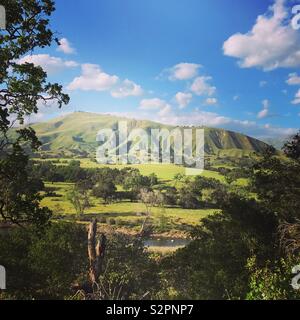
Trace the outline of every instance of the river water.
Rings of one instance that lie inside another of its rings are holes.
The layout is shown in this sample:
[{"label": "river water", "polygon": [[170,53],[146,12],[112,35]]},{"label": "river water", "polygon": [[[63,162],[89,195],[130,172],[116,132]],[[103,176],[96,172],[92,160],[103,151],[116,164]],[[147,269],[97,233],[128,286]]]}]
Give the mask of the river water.
[{"label": "river water", "polygon": [[145,246],[148,247],[152,247],[171,248],[184,247],[190,243],[190,240],[186,239],[166,239],[162,238],[164,239],[149,239],[144,242]]}]

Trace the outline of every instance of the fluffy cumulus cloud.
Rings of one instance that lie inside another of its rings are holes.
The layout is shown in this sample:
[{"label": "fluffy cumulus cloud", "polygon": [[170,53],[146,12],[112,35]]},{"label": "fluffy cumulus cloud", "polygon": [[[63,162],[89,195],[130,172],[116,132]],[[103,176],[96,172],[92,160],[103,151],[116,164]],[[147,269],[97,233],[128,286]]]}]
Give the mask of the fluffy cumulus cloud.
[{"label": "fluffy cumulus cloud", "polygon": [[175,95],[175,99],[177,103],[178,104],[180,109],[183,109],[189,105],[192,99],[193,95],[190,93],[179,92]]},{"label": "fluffy cumulus cloud", "polygon": [[[155,116],[159,119],[168,118],[172,113],[172,108],[170,104],[169,104],[165,101],[158,98],[155,98],[151,99],[143,99],[140,103],[139,109],[147,112],[144,114],[147,118],[148,114],[151,117]],[[151,111],[151,115],[147,113]],[[155,111],[157,112],[152,112]]]},{"label": "fluffy cumulus cloud", "polygon": [[205,100],[205,104],[209,106],[214,106],[218,104],[218,100],[215,98],[208,98]]},{"label": "fluffy cumulus cloud", "polygon": [[78,65],[79,64],[74,61],[68,60],[64,60],[60,58],[51,56],[48,54],[38,54],[34,55],[27,55],[17,61],[17,63],[21,64],[28,63],[32,63],[37,66],[41,66],[47,73],[52,74],[56,73],[63,70],[64,69],[77,67]]},{"label": "fluffy cumulus cloud", "polygon": [[63,38],[59,40],[59,45],[57,49],[57,51],[64,52],[62,53],[68,54],[72,54],[76,52],[76,51],[72,46],[70,42],[65,38]]},{"label": "fluffy cumulus cloud", "polygon": [[191,89],[192,93],[193,91],[196,95],[201,96],[212,96],[216,91],[216,87],[212,86],[210,83],[210,82],[212,79],[212,77],[208,76],[200,76],[195,79],[190,89]]},{"label": "fluffy cumulus cloud", "polygon": [[67,87],[68,90],[97,91],[105,91],[110,90],[118,83],[119,79],[116,75],[110,75],[101,70],[100,66],[93,64],[84,64],[81,66],[82,74],[74,79]]},{"label": "fluffy cumulus cloud", "polygon": [[291,25],[289,18],[288,20],[289,11],[285,4],[286,0],[276,0],[267,13],[258,17],[255,24],[247,34],[237,33],[230,37],[223,45],[223,50],[225,55],[239,59],[239,63],[240,67],[245,68],[257,67],[267,71],[282,67],[287,68],[300,66],[300,36],[299,31],[294,30]]},{"label": "fluffy cumulus cloud", "polygon": [[290,75],[289,73],[288,80],[286,82],[287,84],[292,86],[293,85],[300,85],[300,75],[299,77],[297,73],[291,73]]},{"label": "fluffy cumulus cloud", "polygon": [[152,99],[143,99],[140,103],[139,109],[144,110],[156,110],[163,109],[168,106],[168,103],[165,101],[158,98],[154,98]]},{"label": "fluffy cumulus cloud", "polygon": [[267,100],[263,100],[262,103],[263,107],[261,111],[257,114],[257,118],[259,119],[263,119],[269,116],[269,110],[270,104],[269,100],[265,99]]},{"label": "fluffy cumulus cloud", "polygon": [[188,80],[193,78],[197,76],[198,75],[198,71],[201,66],[200,64],[190,63],[180,63],[168,69],[166,69],[162,72],[158,78],[159,78],[163,77],[167,75],[168,79],[172,81],[181,80]]},{"label": "fluffy cumulus cloud", "polygon": [[296,92],[295,97],[293,101],[292,100],[292,104],[296,105],[300,104],[300,88],[297,93]]},{"label": "fluffy cumulus cloud", "polygon": [[115,98],[125,98],[131,96],[140,96],[143,94],[143,90],[141,86],[127,79],[125,79],[119,86],[111,91],[111,95]]}]

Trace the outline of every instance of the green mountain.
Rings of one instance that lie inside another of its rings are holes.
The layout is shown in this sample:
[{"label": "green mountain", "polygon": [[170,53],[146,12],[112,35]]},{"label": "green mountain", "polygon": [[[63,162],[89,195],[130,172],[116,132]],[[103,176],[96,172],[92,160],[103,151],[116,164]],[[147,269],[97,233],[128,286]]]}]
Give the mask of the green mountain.
[{"label": "green mountain", "polygon": [[[177,127],[160,124],[155,122],[130,119],[108,115],[83,112],[76,112],[42,123],[30,125],[36,132],[43,144],[42,149],[42,153],[65,156],[90,156],[94,155],[97,147],[96,137],[98,130],[106,128],[116,128],[118,122],[126,120],[128,124],[128,129],[141,128],[147,130],[149,133],[151,129],[161,129],[165,128],[171,130]],[[254,152],[260,153],[266,148],[267,144],[258,140],[239,133],[221,129],[205,128],[205,151],[207,155],[215,155],[241,157]],[[178,127],[182,129],[185,127]]]}]

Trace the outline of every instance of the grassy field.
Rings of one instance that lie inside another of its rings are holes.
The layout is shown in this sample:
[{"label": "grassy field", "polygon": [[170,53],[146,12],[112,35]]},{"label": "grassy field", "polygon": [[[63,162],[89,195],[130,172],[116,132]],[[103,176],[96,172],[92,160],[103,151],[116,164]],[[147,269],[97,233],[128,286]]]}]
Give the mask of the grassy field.
[{"label": "grassy field", "polygon": [[[148,176],[152,173],[156,174],[161,181],[173,181],[175,174],[185,174],[186,170],[184,167],[171,164],[148,164],[128,165],[130,164],[122,165],[103,165],[93,161],[87,158],[83,159],[80,159],[81,167],[84,168],[98,168],[109,167],[113,169],[122,169],[128,167],[136,168],[140,171],[142,175]],[[202,176],[209,178],[214,178],[222,182],[226,181],[223,176],[217,172],[213,171],[204,170]],[[60,159],[61,163],[57,165],[65,165],[69,164],[65,161],[72,161],[69,159]],[[57,159],[47,159],[43,160],[39,159],[34,160],[41,161],[57,161]]]},{"label": "grassy field", "polygon": [[[146,209],[142,203],[125,201],[109,204],[104,204],[102,200],[91,196],[91,207],[85,210],[86,218],[92,215],[97,217],[100,221],[105,221],[106,223],[138,230],[143,222]],[[171,230],[185,232],[190,226],[194,226],[200,223],[202,218],[206,217],[207,215],[212,214],[217,210],[211,210],[189,210],[175,207],[169,208],[161,208],[153,207],[151,210],[151,221],[157,230],[161,230],[161,232],[166,232]],[[75,209],[68,200],[66,194],[73,186],[67,183],[46,183],[46,187],[57,194],[53,197],[46,197],[42,200],[41,204],[50,208],[56,216],[64,216],[67,218],[76,215]]]},{"label": "grassy field", "polygon": [[[125,228],[136,231],[141,227],[146,209],[142,203],[137,202],[123,201],[109,204],[105,204],[102,199],[90,196],[91,207],[85,210],[85,215],[83,219],[96,216],[98,220],[109,225]],[[157,233],[170,233],[174,235],[183,236],[190,227],[199,224],[203,218],[217,211],[213,209],[190,210],[177,207],[169,207],[161,208],[155,207],[151,209],[151,222]],[[73,188],[73,184],[67,183],[47,183],[46,181],[45,186],[55,195],[45,197],[41,204],[48,207],[53,211],[55,216],[64,216],[65,219],[72,218],[76,218],[76,213],[74,208],[67,198],[67,193]],[[143,165],[135,165],[129,166],[139,169],[142,175],[156,174],[161,182],[170,185],[174,184],[174,176],[177,174],[185,174],[185,168],[170,164],[147,164]],[[81,167],[88,168],[104,167],[104,165],[100,165],[88,159],[80,159]],[[218,173],[213,171],[204,171],[203,176],[217,179],[224,182],[224,177]],[[129,165],[115,165],[108,167],[121,169]],[[65,165],[67,159],[60,159],[61,163]],[[58,159],[47,159],[47,161],[56,160]]]}]

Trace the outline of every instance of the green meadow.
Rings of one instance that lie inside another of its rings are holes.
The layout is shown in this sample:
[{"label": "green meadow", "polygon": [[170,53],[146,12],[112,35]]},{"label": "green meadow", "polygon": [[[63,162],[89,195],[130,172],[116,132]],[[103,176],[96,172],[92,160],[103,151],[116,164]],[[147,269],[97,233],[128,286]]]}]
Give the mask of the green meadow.
[{"label": "green meadow", "polygon": [[[76,217],[76,213],[73,206],[67,198],[67,194],[73,187],[73,183],[53,183],[45,182],[46,189],[51,192],[50,196],[45,196],[41,204],[50,208],[54,212],[54,217],[62,217],[65,219],[75,219],[84,221],[92,217],[96,217],[101,223],[125,230],[128,232],[138,232],[145,218],[146,207],[143,203],[127,201],[122,201],[105,204],[101,198],[97,198],[91,195],[90,198],[90,207],[85,210],[84,216],[80,217]],[[193,226],[200,224],[202,219],[207,216],[215,213],[217,209],[185,209],[178,207],[166,207],[155,207],[151,208],[151,215],[150,219],[151,223],[154,227],[156,234],[161,234],[180,237],[184,237],[186,233]],[[185,174],[185,168],[170,164],[146,164],[144,165],[109,165],[110,168],[114,168],[121,169],[125,167],[133,167],[139,169],[142,175],[156,174],[161,183],[171,186],[179,182],[174,181],[175,174]],[[94,162],[89,159],[80,159],[82,168],[98,168],[105,167],[105,165],[101,165]],[[226,179],[219,173],[212,171],[204,171],[203,176],[209,178],[214,178],[222,182]],[[67,164],[68,159],[60,159],[63,164]],[[49,159],[46,161],[55,161],[55,159]],[[121,191],[121,185],[117,188]]]}]

